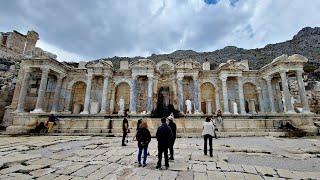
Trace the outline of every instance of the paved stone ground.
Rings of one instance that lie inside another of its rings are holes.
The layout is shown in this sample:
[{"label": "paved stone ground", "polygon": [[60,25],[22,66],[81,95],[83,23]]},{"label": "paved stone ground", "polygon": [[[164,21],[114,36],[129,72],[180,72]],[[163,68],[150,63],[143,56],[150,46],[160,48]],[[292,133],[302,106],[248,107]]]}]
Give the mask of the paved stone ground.
[{"label": "paved stone ground", "polygon": [[128,179],[132,180],[137,179],[175,179],[179,180],[200,179],[238,179],[305,179],[309,178],[316,179],[320,179],[320,137],[297,139],[265,137],[245,137],[223,138],[213,141],[214,145],[214,157],[203,156],[203,140],[199,138],[184,138],[176,140],[175,151],[175,161],[171,162],[169,170],[156,170],[155,168],[157,159],[156,140],[152,139],[149,150],[148,165],[145,167],[138,167],[136,161],[137,153],[136,142],[129,138],[128,146],[124,147],[120,146],[121,138],[101,137],[73,136],[48,136],[14,137],[0,136],[0,179],[105,179]]}]

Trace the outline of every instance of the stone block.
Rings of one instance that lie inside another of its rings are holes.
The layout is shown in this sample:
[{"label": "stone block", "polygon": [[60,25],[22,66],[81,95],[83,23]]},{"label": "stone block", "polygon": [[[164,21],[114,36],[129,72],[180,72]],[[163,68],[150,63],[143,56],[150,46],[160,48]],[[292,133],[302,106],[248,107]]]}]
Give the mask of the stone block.
[{"label": "stone block", "polygon": [[128,70],[129,69],[129,65],[128,61],[120,61],[120,70]]}]

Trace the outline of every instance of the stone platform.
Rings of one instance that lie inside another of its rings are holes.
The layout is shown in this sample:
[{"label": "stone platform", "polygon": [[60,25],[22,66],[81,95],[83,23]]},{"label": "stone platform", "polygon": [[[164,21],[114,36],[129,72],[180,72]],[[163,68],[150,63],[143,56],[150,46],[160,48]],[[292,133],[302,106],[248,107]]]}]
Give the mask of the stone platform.
[{"label": "stone platform", "polygon": [[152,179],[159,180],[173,179],[180,180],[207,180],[212,179],[235,180],[304,179],[320,179],[320,137],[294,138],[252,137],[243,137],[221,138],[213,140],[213,157],[203,155],[203,138],[177,138],[174,148],[175,152],[175,160],[169,162],[170,166],[168,170],[155,170],[157,159],[157,141],[153,137],[148,149],[150,154],[146,167],[138,167],[137,160],[137,142],[129,138],[128,146],[121,146],[121,137],[62,136],[22,136],[16,137],[0,136],[0,179],[40,179],[48,180],[52,179],[75,180],[89,179],[124,180]]},{"label": "stone platform", "polygon": [[[314,114],[294,114],[288,115],[285,114],[281,115],[225,115],[223,122],[218,128],[219,129],[218,136],[226,137],[227,136],[265,136],[269,135],[276,136],[286,136],[288,133],[279,128],[282,122],[289,122],[307,135],[314,135],[318,133],[318,129],[313,124]],[[58,124],[55,128],[55,132],[64,134],[87,135],[103,135],[116,136],[121,135],[122,129],[122,123],[123,117],[115,116],[89,115],[70,115],[62,114],[57,116],[59,119]],[[174,119],[177,125],[177,134],[181,137],[201,137],[202,125],[206,117],[193,115],[194,116],[187,116]],[[48,118],[48,114],[33,114],[27,113],[25,114],[21,113],[14,116],[13,125],[8,127],[6,133],[11,134],[25,134],[29,132],[30,128],[28,125],[33,123],[37,120],[40,121],[44,121]],[[152,135],[155,135],[156,130],[160,124],[160,118],[152,118],[149,116],[129,116],[129,126],[131,129],[132,134],[134,134],[136,128],[137,120],[142,119],[147,122]]]}]

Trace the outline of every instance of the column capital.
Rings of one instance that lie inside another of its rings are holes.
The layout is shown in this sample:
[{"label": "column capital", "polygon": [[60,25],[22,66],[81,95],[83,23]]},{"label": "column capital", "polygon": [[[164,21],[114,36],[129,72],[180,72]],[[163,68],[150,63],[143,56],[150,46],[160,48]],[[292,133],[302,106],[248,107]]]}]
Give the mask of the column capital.
[{"label": "column capital", "polygon": [[183,80],[184,76],[183,74],[177,74],[177,79],[179,80]]},{"label": "column capital", "polygon": [[60,74],[58,75],[57,76],[57,80],[61,80],[67,76],[64,74]]},{"label": "column capital", "polygon": [[30,67],[26,67],[23,69],[25,73],[30,73],[31,72],[31,68]]},{"label": "column capital", "polygon": [[152,74],[148,74],[147,76],[148,80],[152,80],[154,77],[154,75]]},{"label": "column capital", "polygon": [[197,80],[198,78],[198,74],[193,74],[192,76],[193,80]]},{"label": "column capital", "polygon": [[43,66],[39,69],[41,69],[42,73],[44,73],[48,74],[50,69],[48,66]]},{"label": "column capital", "polygon": [[268,75],[263,77],[262,78],[267,81],[271,81],[272,77],[272,75]]},{"label": "column capital", "polygon": [[298,69],[297,71],[296,69],[296,74],[300,76],[301,74],[301,77],[304,72],[304,70],[302,69]]},{"label": "column capital", "polygon": [[219,78],[220,80],[226,82],[228,77],[227,75],[221,75]]}]

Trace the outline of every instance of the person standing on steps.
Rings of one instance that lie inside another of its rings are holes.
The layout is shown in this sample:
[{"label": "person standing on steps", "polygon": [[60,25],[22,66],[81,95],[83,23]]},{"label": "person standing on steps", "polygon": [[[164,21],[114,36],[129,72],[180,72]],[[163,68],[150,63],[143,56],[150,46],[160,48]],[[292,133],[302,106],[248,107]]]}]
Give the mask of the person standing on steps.
[{"label": "person standing on steps", "polygon": [[137,132],[136,137],[137,142],[138,140],[138,146],[139,150],[138,155],[138,160],[139,166],[142,166],[141,163],[141,158],[142,152],[143,150],[143,167],[147,166],[146,165],[147,156],[148,148],[148,144],[150,143],[151,139],[151,135],[149,129],[148,131],[148,127],[147,122],[143,121],[142,120],[140,127]]},{"label": "person standing on steps", "polygon": [[127,134],[129,131],[129,125],[128,121],[127,117],[128,119],[128,114],[126,110],[124,113],[125,118],[124,116],[122,127],[123,133],[122,142],[122,146],[126,146],[125,141],[125,137],[126,139]]},{"label": "person standing on steps", "polygon": [[161,125],[158,129],[156,133],[156,137],[158,142],[158,160],[157,164],[156,169],[161,169],[162,154],[164,154],[165,162],[166,169],[168,169],[169,165],[168,153],[169,141],[172,136],[172,132],[170,127],[168,126],[166,122],[166,118],[162,118],[161,121],[162,124]]},{"label": "person standing on steps", "polygon": [[168,126],[171,128],[172,132],[172,136],[169,141],[169,147],[170,155],[169,159],[172,160],[174,160],[174,145],[176,137],[176,130],[177,128],[175,122],[172,120],[174,120],[173,113],[171,113],[170,116],[169,115],[167,119],[169,120]]},{"label": "person standing on steps", "polygon": [[203,130],[202,134],[204,138],[204,155],[207,155],[207,142],[209,139],[209,147],[210,157],[213,157],[212,139],[212,138],[214,135],[214,127],[208,116],[206,119],[206,120],[203,125]]}]

